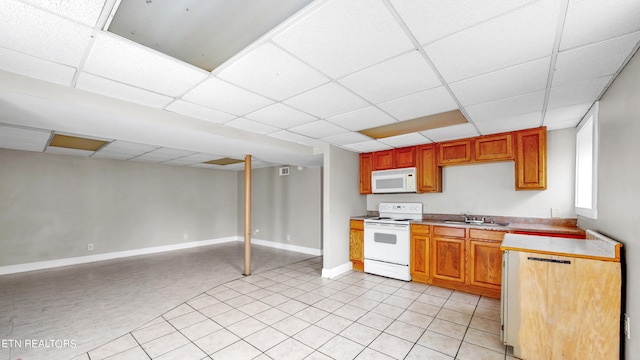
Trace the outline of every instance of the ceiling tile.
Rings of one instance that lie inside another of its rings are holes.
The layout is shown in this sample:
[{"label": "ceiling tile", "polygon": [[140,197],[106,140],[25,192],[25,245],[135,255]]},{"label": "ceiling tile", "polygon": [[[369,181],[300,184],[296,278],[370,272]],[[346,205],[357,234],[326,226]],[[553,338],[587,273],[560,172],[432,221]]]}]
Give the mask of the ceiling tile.
[{"label": "ceiling tile", "polygon": [[288,106],[281,103],[276,103],[246,115],[246,118],[261,122],[265,124],[277,127],[282,129],[286,129],[295,126],[311,122],[317,120],[317,118],[313,116]]},{"label": "ceiling tile", "polygon": [[184,100],[229,113],[241,116],[264,107],[273,103],[273,101],[256,94],[250,92],[216,78],[210,78],[187,93],[183,97]]},{"label": "ceiling tile", "polygon": [[601,41],[640,30],[640,2],[636,0],[618,0],[614,1],[590,0],[583,0],[579,1],[570,1],[568,6],[566,18],[564,23],[563,34],[560,45],[560,50],[571,48]]},{"label": "ceiling tile", "polygon": [[200,105],[181,100],[177,100],[166,107],[166,110],[191,117],[216,123],[223,123],[235,118],[237,116],[222,112]]},{"label": "ceiling tile", "polygon": [[341,114],[367,106],[367,102],[356,96],[338,84],[334,83],[330,83],[314,89],[285,101],[284,103],[293,107],[314,115],[320,118],[326,118]]},{"label": "ceiling tile", "polygon": [[424,131],[420,133],[422,135],[434,142],[438,142],[443,141],[477,136],[479,135],[476,129],[472,124],[468,123],[466,124],[461,124],[439,128]]},{"label": "ceiling tile", "polygon": [[391,0],[391,2],[420,44],[426,44],[479,23],[510,11],[534,0],[520,0],[516,1],[508,0],[486,1],[467,0],[457,1],[425,0],[417,1]]},{"label": "ceiling tile", "polygon": [[109,143],[102,148],[97,152],[95,156],[99,154],[112,154],[125,155],[129,158],[141,155],[145,153],[150,152],[159,148],[158,146],[129,142],[120,140],[116,140],[110,143]]},{"label": "ceiling tile", "polygon": [[544,125],[550,130],[560,129],[570,127],[574,127],[577,125],[593,104],[592,102],[552,109],[547,109],[544,120]]},{"label": "ceiling tile", "polygon": [[0,4],[0,40],[0,47],[3,47],[58,63],[74,66],[79,65],[92,35],[92,29],[17,1],[11,0],[2,0]]},{"label": "ceiling tile", "polygon": [[354,0],[352,1],[332,1],[328,2],[273,39],[275,42],[301,59],[333,78],[338,78],[390,58],[413,48],[413,44],[382,2],[378,0]]},{"label": "ceiling tile", "polygon": [[50,131],[32,129],[28,129],[9,126],[0,125],[0,148],[30,151],[36,151],[41,152],[46,146],[51,135]]},{"label": "ceiling tile", "polygon": [[222,156],[203,153],[194,153],[196,154],[189,155],[171,160],[162,163],[164,164],[175,165],[188,165],[199,164],[204,162],[221,158]]},{"label": "ceiling tile", "polygon": [[102,10],[105,4],[105,0],[64,0],[60,1],[44,0],[29,0],[29,2],[39,7],[45,8],[60,15],[73,19],[91,27],[95,26]]},{"label": "ceiling tile", "polygon": [[133,158],[129,160],[133,161],[159,163],[194,154],[194,152],[186,150],[162,147],[152,151],[143,154]]},{"label": "ceiling tile", "polygon": [[309,138],[309,140],[299,142],[300,144],[313,147],[321,147],[329,144],[328,142],[320,140],[321,139],[313,139]]},{"label": "ceiling tile", "polygon": [[204,71],[155,51],[114,35],[102,32],[97,34],[94,44],[84,66],[84,71],[123,83],[158,93],[175,97],[180,95],[206,78],[209,74]]},{"label": "ceiling tile", "polygon": [[366,99],[374,103],[378,103],[398,98],[436,87],[442,85],[439,79],[422,55],[417,51],[412,51],[405,54],[345,77],[339,81],[341,83]]},{"label": "ceiling tile", "polygon": [[604,76],[606,77],[597,78],[579,82],[551,89],[548,104],[548,108],[555,108],[579,104],[596,101],[612,78],[612,76]]},{"label": "ceiling tile", "polygon": [[312,138],[295,133],[286,130],[283,130],[268,134],[268,136],[276,138],[283,140],[299,143],[301,143],[307,141],[312,140]]},{"label": "ceiling tile", "polygon": [[375,140],[370,140],[372,141],[368,141],[352,144],[344,145],[344,147],[358,152],[369,152],[389,149],[393,148],[393,147]]},{"label": "ceiling tile", "polygon": [[549,73],[550,57],[547,57],[482,75],[457,82],[450,85],[451,89],[463,106],[467,106],[501,99],[545,89]]},{"label": "ceiling tile", "polygon": [[281,129],[251,120],[243,118],[238,118],[225,123],[225,125],[239,129],[255,133],[262,134],[267,134],[275,132]]},{"label": "ceiling tile", "polygon": [[82,73],[79,77],[76,88],[111,97],[156,108],[161,108],[173,101],[172,97],[162,95],[107,79],[87,73]]},{"label": "ceiling tile", "polygon": [[399,135],[380,139],[378,139],[379,142],[395,147],[400,147],[416,145],[430,143],[428,142],[432,142],[420,133],[412,133],[408,134]]},{"label": "ceiling tile", "polygon": [[373,106],[364,108],[329,118],[327,120],[331,122],[353,131],[357,131],[389,124],[395,122],[395,119],[379,109]]},{"label": "ceiling tile", "polygon": [[88,157],[95,153],[94,152],[94,151],[87,150],[83,150],[67,148],[51,146],[47,146],[46,150],[45,151],[46,153],[62,155],[70,155],[75,156]]},{"label": "ceiling tile", "polygon": [[536,111],[534,112],[503,117],[475,124],[483,135],[526,129],[541,126],[542,111]]},{"label": "ceiling tile", "polygon": [[426,46],[425,50],[444,78],[449,82],[457,81],[551,55],[555,38],[558,19],[560,1],[554,0],[542,0],[523,7],[517,10],[469,28]]},{"label": "ceiling tile", "polygon": [[491,102],[466,107],[467,112],[473,122],[477,124],[486,121],[490,121],[515,115],[538,111],[542,111],[545,94],[545,90],[503,99]]},{"label": "ceiling tile", "polygon": [[275,100],[283,100],[323,84],[329,81],[325,76],[270,43],[265,43],[234,62],[216,76],[234,84]]},{"label": "ceiling tile", "polygon": [[69,86],[75,74],[75,68],[69,66],[58,64],[35,57],[0,47],[0,69],[26,76],[66,86]]},{"label": "ceiling tile", "polygon": [[459,108],[445,87],[440,87],[380,104],[378,106],[393,116],[400,121],[413,119],[425,116],[457,109]]},{"label": "ceiling tile", "polygon": [[324,120],[319,120],[317,121],[297,126],[289,129],[290,131],[313,138],[323,138],[328,136],[335,135],[342,133],[348,132],[348,130]]},{"label": "ceiling tile", "polygon": [[561,52],[558,54],[552,86],[556,87],[579,81],[615,74],[637,44],[640,39],[640,32],[636,32],[631,34],[606,41],[574,49]]},{"label": "ceiling tile", "polygon": [[321,138],[321,140],[332,144],[339,145],[343,145],[357,143],[372,140],[370,137],[364,135],[357,132],[345,132],[347,133],[342,133]]}]

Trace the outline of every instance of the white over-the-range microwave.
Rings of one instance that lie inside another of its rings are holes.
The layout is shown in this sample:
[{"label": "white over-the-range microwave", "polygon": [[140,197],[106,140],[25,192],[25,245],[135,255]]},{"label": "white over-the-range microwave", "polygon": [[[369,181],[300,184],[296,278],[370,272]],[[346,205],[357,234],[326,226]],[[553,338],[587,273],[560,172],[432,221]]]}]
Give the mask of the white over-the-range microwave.
[{"label": "white over-the-range microwave", "polygon": [[371,175],[372,185],[372,193],[416,193],[416,167],[411,168],[407,168],[388,170],[384,170],[372,171]]}]

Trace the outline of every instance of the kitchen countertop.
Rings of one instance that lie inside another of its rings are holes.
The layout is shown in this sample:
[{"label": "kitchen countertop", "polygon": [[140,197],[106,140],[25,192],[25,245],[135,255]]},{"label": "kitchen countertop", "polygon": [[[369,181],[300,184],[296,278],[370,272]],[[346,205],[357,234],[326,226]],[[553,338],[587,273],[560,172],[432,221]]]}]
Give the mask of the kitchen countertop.
[{"label": "kitchen countertop", "polygon": [[551,255],[567,256],[612,261],[620,261],[620,257],[619,250],[622,244],[595,232],[587,231],[587,239],[585,240],[542,236],[514,234],[506,234],[501,246],[502,251],[508,250],[530,252]]}]

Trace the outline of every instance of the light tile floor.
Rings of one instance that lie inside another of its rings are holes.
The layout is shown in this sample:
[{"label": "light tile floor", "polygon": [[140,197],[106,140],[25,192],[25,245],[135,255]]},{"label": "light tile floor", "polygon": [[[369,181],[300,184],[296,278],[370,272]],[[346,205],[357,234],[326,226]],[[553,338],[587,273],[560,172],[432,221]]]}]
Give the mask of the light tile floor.
[{"label": "light tile floor", "polygon": [[79,356],[73,360],[124,359],[392,359],[449,359],[472,360],[513,359],[511,351],[500,342],[499,301],[492,299],[422,284],[395,280],[353,271],[333,280],[321,278],[322,258],[316,257],[218,285],[186,301],[136,329]]}]

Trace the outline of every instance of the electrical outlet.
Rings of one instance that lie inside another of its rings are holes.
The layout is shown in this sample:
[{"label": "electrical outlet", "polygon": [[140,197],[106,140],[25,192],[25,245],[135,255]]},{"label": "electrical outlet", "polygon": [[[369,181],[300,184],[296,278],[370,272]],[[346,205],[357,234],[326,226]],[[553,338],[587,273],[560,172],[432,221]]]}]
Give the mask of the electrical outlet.
[{"label": "electrical outlet", "polygon": [[89,251],[93,251],[94,249],[94,244],[90,243],[92,244],[88,244],[87,246],[87,250]]},{"label": "electrical outlet", "polygon": [[558,208],[551,208],[551,217],[554,218],[559,218],[560,216],[560,209]]},{"label": "electrical outlet", "polygon": [[630,340],[631,339],[630,334],[630,318],[625,312],[624,317],[624,332],[628,340]]},{"label": "electrical outlet", "polygon": [[259,233],[259,229],[255,229],[255,234]]}]

